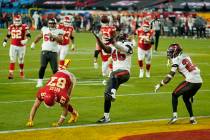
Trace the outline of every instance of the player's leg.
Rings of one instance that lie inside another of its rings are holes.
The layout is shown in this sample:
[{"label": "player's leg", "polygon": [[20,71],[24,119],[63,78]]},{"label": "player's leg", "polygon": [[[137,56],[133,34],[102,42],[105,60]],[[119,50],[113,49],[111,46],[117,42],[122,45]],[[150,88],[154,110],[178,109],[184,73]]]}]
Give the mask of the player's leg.
[{"label": "player's leg", "polygon": [[20,77],[23,78],[24,78],[24,60],[26,49],[25,45],[24,47],[19,47],[18,50],[18,60],[20,71]]},{"label": "player's leg", "polygon": [[138,47],[138,62],[140,69],[139,74],[139,78],[143,78],[144,74],[143,62],[145,55],[145,51]]},{"label": "player's leg", "polygon": [[55,52],[50,52],[49,54],[50,60],[49,58],[51,68],[54,75],[58,70],[58,65],[57,60],[58,62],[57,57],[57,53]]},{"label": "player's leg", "polygon": [[200,88],[202,84],[200,83],[188,83],[188,91],[186,91],[183,95],[183,100],[184,102],[190,117],[190,122],[191,124],[195,124],[197,123],[193,114],[192,104],[193,100],[193,97],[197,92]]},{"label": "player's leg", "polygon": [[150,72],[151,64],[152,54],[152,50],[151,49],[147,51],[146,52],[145,58],[146,64],[146,77],[149,78],[150,78]]},{"label": "player's leg", "polygon": [[17,51],[15,46],[11,45],[10,47],[9,54],[10,59],[9,70],[9,74],[8,79],[13,79],[14,77],[15,62],[16,62]]},{"label": "player's leg", "polygon": [[62,45],[64,46],[60,46],[60,50],[59,59],[59,65],[62,66],[64,65],[64,61],[68,53],[69,49],[68,45]]},{"label": "player's leg", "polygon": [[109,64],[108,60],[104,61],[102,59],[102,75],[104,78],[103,82],[102,82],[105,86],[107,84],[106,77],[110,76],[109,75]]},{"label": "player's leg", "polygon": [[172,106],[173,112],[172,116],[173,114],[171,121],[170,119],[169,124],[172,124],[176,122],[178,117],[177,111],[178,103],[178,99],[182,94],[183,96],[184,91],[185,93],[187,89],[187,83],[188,82],[184,81],[180,83],[173,92],[172,95]]},{"label": "player's leg", "polygon": [[94,68],[97,69],[98,69],[98,61],[97,63],[98,59],[98,56],[101,50],[101,49],[97,43],[96,44],[96,48],[94,52]]},{"label": "player's leg", "polygon": [[155,31],[155,51],[157,52],[159,42],[160,32],[161,31]]},{"label": "player's leg", "polygon": [[38,79],[36,87],[42,87],[43,85],[43,80],[45,72],[48,62],[48,52],[44,51],[42,51],[41,54],[41,65],[39,71],[39,79]]}]

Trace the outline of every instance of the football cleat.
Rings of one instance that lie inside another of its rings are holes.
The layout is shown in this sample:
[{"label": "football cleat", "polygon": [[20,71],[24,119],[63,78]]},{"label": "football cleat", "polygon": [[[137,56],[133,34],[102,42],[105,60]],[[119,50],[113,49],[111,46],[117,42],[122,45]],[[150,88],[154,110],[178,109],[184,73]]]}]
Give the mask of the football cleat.
[{"label": "football cleat", "polygon": [[107,123],[111,121],[110,118],[106,118],[104,115],[102,118],[97,121],[97,123]]},{"label": "football cleat", "polygon": [[197,121],[194,119],[189,121],[191,122],[189,123],[193,124],[197,124]]},{"label": "football cleat", "polygon": [[8,79],[13,79],[14,77],[14,75],[11,71],[8,76]]},{"label": "football cleat", "polygon": [[71,117],[68,122],[69,123],[75,123],[77,120],[79,116],[78,112],[76,111],[74,111],[71,115]]},{"label": "football cleat", "polygon": [[146,78],[150,78],[150,71],[146,71]]},{"label": "football cleat", "polygon": [[168,124],[173,124],[178,120],[176,116],[172,117],[170,121],[169,120]]},{"label": "football cleat", "polygon": [[23,79],[24,79],[24,72],[22,72],[24,71],[20,72],[20,78]]},{"label": "football cleat", "polygon": [[35,126],[34,125],[33,121],[31,121],[29,120],[26,124],[26,126],[31,127]]},{"label": "football cleat", "polygon": [[139,76],[139,78],[143,78],[144,74],[144,70],[142,69],[140,69]]},{"label": "football cleat", "polygon": [[43,86],[43,83],[42,82],[38,82],[36,86],[36,88],[39,88]]}]

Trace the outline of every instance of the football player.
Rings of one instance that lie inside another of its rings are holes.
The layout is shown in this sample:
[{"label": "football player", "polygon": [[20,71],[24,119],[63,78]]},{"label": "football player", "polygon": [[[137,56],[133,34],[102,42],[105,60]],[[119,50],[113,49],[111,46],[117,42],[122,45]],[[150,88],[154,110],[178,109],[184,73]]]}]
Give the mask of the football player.
[{"label": "football player", "polygon": [[35,41],[31,44],[31,48],[33,49],[35,48],[35,44],[37,43],[43,38],[42,48],[41,55],[41,66],[39,70],[39,79],[38,79],[36,87],[42,87],[43,85],[43,79],[48,62],[50,62],[51,67],[53,72],[53,74],[57,72],[58,68],[57,57],[58,47],[58,43],[62,43],[63,41],[63,31],[59,29],[56,28],[56,23],[57,25],[56,19],[52,18],[48,20],[48,27],[42,27],[41,32],[35,39]]},{"label": "football player", "polygon": [[52,126],[61,126],[63,123],[69,111],[71,114],[71,116],[69,121],[68,122],[68,123],[72,123],[77,121],[78,117],[78,112],[73,108],[69,102],[72,94],[72,91],[76,83],[76,79],[74,75],[66,70],[70,62],[70,59],[66,59],[64,63],[65,64],[61,66],[59,71],[54,74],[46,84],[44,87],[40,88],[36,96],[36,100],[35,100],[34,104],[31,109],[28,121],[26,125],[27,126],[31,127],[34,125],[33,121],[37,110],[43,101],[47,107],[50,107],[54,105],[55,103],[56,102],[60,104],[63,110],[63,111],[60,117],[57,122],[52,124]]},{"label": "football player", "polygon": [[[114,42],[113,43],[113,39],[115,36],[116,32],[116,28],[114,26],[110,26],[109,23],[109,18],[106,16],[102,16],[101,19],[101,26],[99,34],[101,37],[102,42],[107,46],[111,46]],[[110,54],[106,53],[104,50],[99,47],[97,43],[96,44],[96,49],[94,55],[94,68],[98,68],[98,65],[97,60],[99,52],[101,54],[102,62],[102,74],[104,77],[109,76],[111,69],[112,71],[112,67],[111,60],[108,58],[110,58]],[[105,81],[102,82],[105,84]]]},{"label": "football player", "polygon": [[116,38],[115,36],[114,40],[115,38],[117,42],[114,43],[108,46],[103,43],[98,36],[94,33],[95,36],[97,40],[98,44],[106,53],[111,54],[111,56],[113,63],[113,70],[110,75],[109,82],[108,80],[107,86],[104,93],[105,98],[104,105],[104,116],[99,120],[97,121],[100,123],[105,123],[110,122],[110,118],[109,115],[111,107],[111,101],[115,101],[116,97],[116,92],[120,85],[128,81],[130,77],[131,57],[132,52],[133,54],[133,46],[132,42],[127,40],[127,36],[125,34],[121,34]]},{"label": "football player", "polygon": [[136,34],[138,37],[138,63],[140,68],[139,77],[139,78],[143,78],[144,76],[143,60],[145,59],[146,67],[146,77],[149,78],[150,78],[150,69],[151,65],[152,51],[151,49],[153,44],[154,44],[154,31],[150,29],[150,25],[149,22],[145,22],[147,21],[143,22],[142,26],[136,30]]},{"label": "football player", "polygon": [[200,75],[200,71],[198,67],[192,63],[192,61],[190,57],[184,54],[180,45],[175,43],[170,45],[167,51],[167,57],[170,59],[171,63],[171,70],[167,76],[160,83],[155,86],[155,93],[161,87],[165,85],[170,82],[170,81],[174,76],[176,72],[177,71],[182,74],[185,78],[185,80],[178,85],[175,89],[172,94],[172,99],[173,115],[172,119],[169,122],[169,124],[172,124],[176,122],[178,117],[177,112],[178,101],[178,97],[182,96],[184,102],[188,112],[189,112],[190,118],[190,122],[191,124],[195,124],[197,123],[193,114],[192,106],[193,98],[193,97],[200,88],[202,84],[202,79]]},{"label": "football player", "polygon": [[26,50],[26,45],[28,41],[31,37],[30,33],[29,28],[26,24],[22,24],[22,19],[20,15],[17,15],[13,17],[13,24],[11,24],[8,28],[8,32],[6,38],[5,38],[3,43],[3,47],[6,47],[7,41],[11,38],[10,48],[9,53],[10,61],[9,70],[9,74],[8,79],[12,79],[14,78],[14,74],[16,58],[18,57],[18,61],[20,69],[20,77],[23,78],[24,78],[24,58]]},{"label": "football player", "polygon": [[58,25],[58,29],[60,29],[64,31],[63,38],[63,42],[58,44],[59,50],[59,64],[62,65],[64,64],[64,60],[66,56],[68,53],[69,48],[69,44],[71,44],[71,50],[74,51],[75,51],[76,47],[75,49],[74,37],[73,32],[74,34],[74,27],[72,25],[72,20],[69,16],[65,16],[62,22],[63,22]]}]

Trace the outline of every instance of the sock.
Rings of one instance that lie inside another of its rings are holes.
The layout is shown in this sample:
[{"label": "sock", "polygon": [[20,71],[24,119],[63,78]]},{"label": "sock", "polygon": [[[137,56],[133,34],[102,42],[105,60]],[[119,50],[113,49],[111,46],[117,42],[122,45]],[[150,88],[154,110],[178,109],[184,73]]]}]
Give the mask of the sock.
[{"label": "sock", "polygon": [[10,63],[9,68],[9,72],[13,73],[15,68],[15,63]]},{"label": "sock", "polygon": [[111,100],[105,100],[104,105],[104,111],[105,113],[109,113],[110,112],[111,104]]},{"label": "sock", "polygon": [[138,60],[139,67],[142,68],[143,68],[143,61],[142,60]]},{"label": "sock", "polygon": [[146,70],[149,71],[150,71],[151,64],[150,66],[150,64],[146,64]]},{"label": "sock", "polygon": [[68,111],[71,113],[73,113],[73,108],[69,103],[68,105]]},{"label": "sock", "polygon": [[177,112],[178,101],[178,97],[174,95],[172,95],[172,100],[173,112]]},{"label": "sock", "polygon": [[176,117],[177,119],[178,116],[177,112],[173,112],[173,117]]},{"label": "sock", "polygon": [[20,72],[23,72],[24,66],[24,64],[19,64],[20,70]]},{"label": "sock", "polygon": [[104,113],[104,117],[107,118],[109,118],[109,113]]},{"label": "sock", "polygon": [[60,60],[59,65],[63,66],[64,64],[64,60]]}]

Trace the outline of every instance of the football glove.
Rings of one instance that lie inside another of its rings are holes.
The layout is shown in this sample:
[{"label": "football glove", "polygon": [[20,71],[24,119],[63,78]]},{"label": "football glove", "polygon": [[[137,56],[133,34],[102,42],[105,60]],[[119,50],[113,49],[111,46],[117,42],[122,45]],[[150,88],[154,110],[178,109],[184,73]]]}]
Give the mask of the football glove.
[{"label": "football glove", "polygon": [[31,127],[35,126],[34,125],[33,121],[29,120],[26,124],[26,126]]},{"label": "football glove", "polygon": [[155,86],[155,88],[154,92],[157,93],[158,89],[159,90],[161,86],[162,85],[158,84]]},{"label": "football glove", "polygon": [[75,44],[72,44],[71,49],[72,51],[76,51],[76,49]]},{"label": "football glove", "polygon": [[6,47],[7,43],[7,42],[4,41],[2,45],[4,46],[2,47]]},{"label": "football glove", "polygon": [[35,44],[34,41],[31,45],[31,49],[34,49],[35,48]]},{"label": "football glove", "polygon": [[26,45],[28,41],[28,39],[24,39],[26,40],[21,40],[21,44],[24,45]]},{"label": "football glove", "polygon": [[98,69],[98,67],[99,67],[97,62],[94,62],[94,69]]}]

